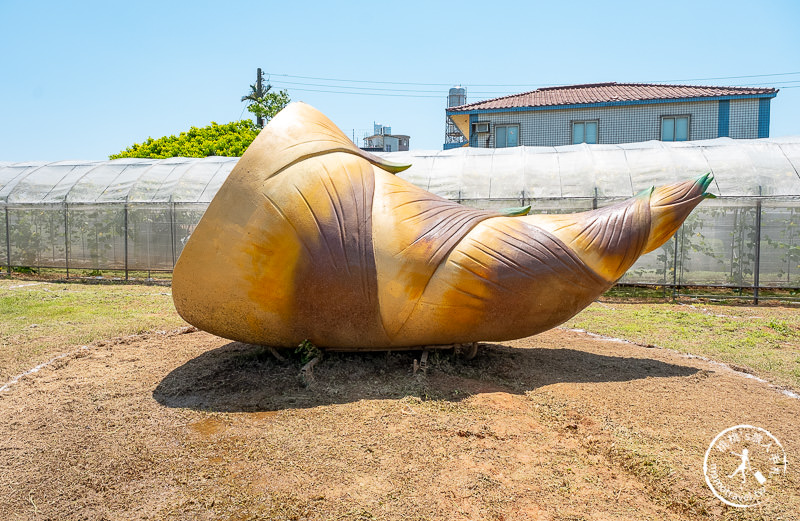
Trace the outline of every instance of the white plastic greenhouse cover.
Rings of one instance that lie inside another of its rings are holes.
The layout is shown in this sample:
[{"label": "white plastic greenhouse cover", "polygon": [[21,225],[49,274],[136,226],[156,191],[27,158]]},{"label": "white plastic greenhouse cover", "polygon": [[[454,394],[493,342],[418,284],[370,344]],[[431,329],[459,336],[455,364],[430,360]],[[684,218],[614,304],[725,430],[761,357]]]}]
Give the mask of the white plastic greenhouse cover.
[{"label": "white plastic greenhouse cover", "polygon": [[588,198],[594,197],[607,198],[631,197],[643,189],[689,179],[711,171],[716,177],[710,191],[724,197],[759,196],[759,186],[763,196],[800,196],[800,136],[782,138],[736,140],[728,138],[683,142],[652,141],[614,145],[572,145],[555,147],[461,148],[444,151],[409,151],[377,154],[396,162],[411,163],[412,167],[398,175],[414,184],[451,199],[474,200],[491,199]]},{"label": "white plastic greenhouse cover", "polygon": [[80,161],[0,163],[0,203],[14,204],[37,203],[147,203],[170,202],[183,203],[210,202],[238,160],[238,157],[207,157],[209,158],[125,159],[101,161]]},{"label": "white plastic greenhouse cover", "polygon": [[[673,143],[654,141],[614,145],[572,145],[556,147],[520,147],[501,149],[462,148],[445,151],[411,151],[378,154],[396,162],[412,163],[412,167],[398,175],[414,184],[446,198],[464,200],[562,198],[608,198],[629,197],[645,188],[687,179],[712,171],[716,179],[711,192],[724,197],[755,196],[800,196],[800,137],[747,140],[719,139]],[[12,204],[41,203],[160,203],[209,203],[239,158],[210,157],[205,158],[125,159],[102,161],[80,161],[0,163],[0,203]]]}]

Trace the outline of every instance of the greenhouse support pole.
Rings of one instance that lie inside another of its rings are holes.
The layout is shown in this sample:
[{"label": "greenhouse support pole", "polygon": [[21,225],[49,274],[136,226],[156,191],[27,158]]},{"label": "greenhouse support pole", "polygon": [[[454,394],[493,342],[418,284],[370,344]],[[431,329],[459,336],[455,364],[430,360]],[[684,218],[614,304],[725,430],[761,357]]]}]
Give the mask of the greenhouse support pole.
[{"label": "greenhouse support pole", "polygon": [[69,254],[69,238],[68,215],[68,206],[66,202],[64,204],[64,226],[65,234],[64,232],[65,242],[65,258],[66,278],[69,279],[69,261],[70,263]]},{"label": "greenhouse support pole", "polygon": [[175,203],[171,201],[170,208],[170,232],[171,242],[172,262],[173,270],[176,262],[175,237]]},{"label": "greenhouse support pole", "polygon": [[594,193],[592,205],[592,209],[595,210],[598,208],[598,189],[596,186],[594,189]]},{"label": "greenhouse support pole", "polygon": [[755,245],[754,274],[754,304],[758,305],[759,301],[760,271],[761,219],[762,207],[761,194],[763,189],[759,185],[759,197],[756,202],[756,213],[755,220],[756,218],[755,226],[756,230]]},{"label": "greenhouse support pole", "polygon": [[124,207],[124,262],[125,278],[126,282],[129,278],[128,263],[128,207],[127,202]]},{"label": "greenhouse support pole", "polygon": [[7,268],[7,274],[10,278],[12,272],[11,263],[10,235],[9,218],[9,213],[7,205],[5,208],[5,228],[6,236]]},{"label": "greenhouse support pole", "polygon": [[[673,252],[673,271],[672,294],[672,299],[675,300],[677,296],[677,274],[678,268],[677,264],[678,252],[678,232],[673,237],[675,244]],[[682,228],[679,229],[679,233]]]}]

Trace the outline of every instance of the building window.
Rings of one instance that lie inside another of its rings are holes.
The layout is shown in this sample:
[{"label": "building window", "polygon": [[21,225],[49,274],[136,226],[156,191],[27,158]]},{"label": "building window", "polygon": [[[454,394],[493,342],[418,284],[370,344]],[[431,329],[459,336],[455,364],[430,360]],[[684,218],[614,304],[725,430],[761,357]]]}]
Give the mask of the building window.
[{"label": "building window", "polygon": [[495,125],[496,135],[495,143],[497,148],[514,147],[519,146],[519,125]]},{"label": "building window", "polygon": [[662,116],[661,121],[661,141],[687,141],[689,138],[689,115],[684,116]]},{"label": "building window", "polygon": [[598,140],[598,129],[599,121],[595,120],[590,121],[573,121],[572,126],[572,144],[586,143],[589,144],[597,144]]},{"label": "building window", "polygon": [[388,152],[392,152],[392,144],[388,144],[388,142],[385,146],[385,151]]}]

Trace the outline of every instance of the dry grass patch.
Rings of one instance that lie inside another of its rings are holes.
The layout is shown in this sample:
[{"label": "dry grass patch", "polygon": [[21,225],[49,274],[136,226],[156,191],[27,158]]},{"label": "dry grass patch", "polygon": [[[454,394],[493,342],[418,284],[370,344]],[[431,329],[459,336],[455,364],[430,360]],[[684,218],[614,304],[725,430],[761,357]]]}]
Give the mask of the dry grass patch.
[{"label": "dry grass patch", "polygon": [[177,314],[173,306],[170,288],[161,286],[124,284],[108,284],[56,283],[32,280],[4,279],[0,281],[0,382],[4,382],[13,376],[72,348],[96,341],[161,329],[170,329],[186,324]]},{"label": "dry grass patch", "polygon": [[767,305],[763,306],[725,305],[711,302],[687,304],[667,303],[646,303],[615,301],[594,303],[566,323],[563,327],[583,329],[595,333],[624,339],[645,345],[654,345],[671,349],[684,353],[699,355],[730,364],[736,368],[796,391],[800,390],[800,305]]}]

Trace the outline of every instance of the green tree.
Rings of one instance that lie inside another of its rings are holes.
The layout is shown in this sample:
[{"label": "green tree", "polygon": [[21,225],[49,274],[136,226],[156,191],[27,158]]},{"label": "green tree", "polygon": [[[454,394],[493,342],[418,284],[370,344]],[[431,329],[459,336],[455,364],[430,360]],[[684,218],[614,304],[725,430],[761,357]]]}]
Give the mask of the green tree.
[{"label": "green tree", "polygon": [[159,159],[173,157],[241,156],[260,131],[251,120],[243,120],[221,125],[214,122],[203,128],[191,127],[189,131],[180,133],[177,137],[173,135],[154,139],[150,137],[141,144],[135,144],[116,154],[110,155],[109,159],[128,158],[152,158]]},{"label": "green tree", "polygon": [[243,97],[243,102],[246,98],[251,101],[247,108],[247,110],[255,115],[257,119],[267,122],[271,119],[291,101],[288,93],[285,89],[278,92],[268,92],[262,97],[255,98],[250,100],[249,96]]},{"label": "green tree", "polygon": [[242,97],[240,101],[248,103],[247,110],[256,116],[256,125],[261,128],[291,101],[288,93],[285,89],[277,92],[271,92],[272,87],[268,82],[265,88],[263,85],[263,74],[260,68],[257,71],[257,83],[250,85],[250,93]]}]

